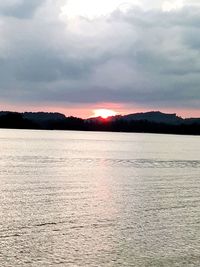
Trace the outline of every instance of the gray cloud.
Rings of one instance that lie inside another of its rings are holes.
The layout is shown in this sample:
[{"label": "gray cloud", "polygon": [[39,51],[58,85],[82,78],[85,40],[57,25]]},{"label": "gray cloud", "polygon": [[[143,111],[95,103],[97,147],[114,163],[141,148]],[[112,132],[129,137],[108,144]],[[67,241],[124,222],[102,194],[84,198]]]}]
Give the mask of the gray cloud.
[{"label": "gray cloud", "polygon": [[[200,8],[188,6],[180,10],[167,12],[157,9],[145,11],[141,9],[135,8],[125,13],[116,10],[110,16],[93,19],[79,18],[71,22],[67,17],[61,18],[59,14],[59,6],[62,1],[47,1],[37,12],[37,8],[41,3],[41,1],[26,0],[22,1],[16,0],[14,4],[0,5],[0,34],[1,38],[0,49],[0,96],[2,100],[11,103],[59,103],[63,102],[78,103],[110,102],[130,104],[172,107],[199,108],[200,96],[199,86],[200,82],[200,62],[199,58],[200,50]],[[19,20],[19,18],[30,18],[27,20]]]},{"label": "gray cloud", "polygon": [[0,15],[7,16],[15,17],[20,18],[28,18],[32,17],[35,11],[45,0],[29,0],[31,1],[23,0],[8,0],[0,2]]}]

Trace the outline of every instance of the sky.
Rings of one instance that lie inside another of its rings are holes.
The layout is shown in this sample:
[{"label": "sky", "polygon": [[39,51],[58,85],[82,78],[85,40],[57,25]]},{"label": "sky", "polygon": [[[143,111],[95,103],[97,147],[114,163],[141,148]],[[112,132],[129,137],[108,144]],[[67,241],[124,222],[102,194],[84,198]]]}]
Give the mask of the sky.
[{"label": "sky", "polygon": [[0,110],[27,111],[57,111],[66,114],[85,118],[91,116],[94,109],[105,108],[113,109],[120,114],[125,114],[143,111],[157,110],[174,113],[184,117],[200,117],[200,4],[199,0],[103,0],[0,0]]}]

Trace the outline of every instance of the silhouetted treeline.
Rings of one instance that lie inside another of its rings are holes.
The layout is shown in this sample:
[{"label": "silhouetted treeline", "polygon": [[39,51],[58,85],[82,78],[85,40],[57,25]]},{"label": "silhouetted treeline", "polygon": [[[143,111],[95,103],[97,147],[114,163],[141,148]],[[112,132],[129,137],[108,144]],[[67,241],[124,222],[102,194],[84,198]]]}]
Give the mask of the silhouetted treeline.
[{"label": "silhouetted treeline", "polygon": [[155,133],[176,134],[185,134],[200,135],[200,123],[184,124],[180,124],[176,125],[172,124],[160,123],[150,122],[145,120],[137,121],[129,121],[119,120],[111,123],[111,128],[113,131],[132,132],[136,132]]},{"label": "silhouetted treeline", "polygon": [[32,121],[30,120],[24,119],[20,113],[12,112],[8,112],[1,116],[0,117],[0,128],[5,128],[28,129],[38,129],[38,125]]},{"label": "silhouetted treeline", "polygon": [[99,122],[91,122],[87,123],[87,129],[93,131],[103,131],[124,132],[134,132],[143,133],[141,132],[148,133],[156,133],[175,134],[181,134],[196,135],[200,135],[200,123],[184,124],[180,124],[176,125],[172,124],[160,123],[150,122],[146,120],[128,121],[121,119],[113,121],[109,121],[103,120]]},{"label": "silhouetted treeline", "polygon": [[123,118],[111,119],[104,119],[98,118],[89,120],[85,120],[80,118],[72,117],[65,117],[56,115],[55,118],[48,116],[47,119],[39,120],[31,119],[27,119],[22,113],[10,112],[4,112],[0,117],[0,128],[32,129],[60,130],[71,130],[94,131],[102,131],[125,132],[135,132],[154,133],[177,134],[200,135],[200,122],[191,122],[190,124],[186,123],[174,124],[160,123],[152,122],[145,120],[124,120]]}]

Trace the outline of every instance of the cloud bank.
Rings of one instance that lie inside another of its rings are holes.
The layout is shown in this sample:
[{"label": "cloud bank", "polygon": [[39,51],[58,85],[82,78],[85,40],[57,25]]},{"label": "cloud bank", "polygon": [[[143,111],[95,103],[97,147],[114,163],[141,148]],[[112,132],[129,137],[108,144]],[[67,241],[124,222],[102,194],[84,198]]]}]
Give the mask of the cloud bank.
[{"label": "cloud bank", "polygon": [[108,14],[91,17],[77,16],[71,16],[67,8],[67,1],[61,0],[12,0],[0,1],[0,100],[14,105],[28,103],[38,105],[53,103],[57,105],[96,103],[106,102],[157,107],[194,109],[199,110],[200,96],[200,9],[197,1],[145,1],[131,3],[125,9],[119,6]]}]

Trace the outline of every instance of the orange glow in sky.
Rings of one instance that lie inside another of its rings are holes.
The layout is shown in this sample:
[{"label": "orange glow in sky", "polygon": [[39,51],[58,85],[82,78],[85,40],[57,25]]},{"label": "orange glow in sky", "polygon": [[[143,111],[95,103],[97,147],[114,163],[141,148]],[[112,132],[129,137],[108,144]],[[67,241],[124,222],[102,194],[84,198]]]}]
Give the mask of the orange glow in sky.
[{"label": "orange glow in sky", "polygon": [[117,112],[114,111],[109,109],[96,109],[94,110],[93,111],[94,117],[101,117],[105,119],[111,116],[113,116],[117,115]]}]

